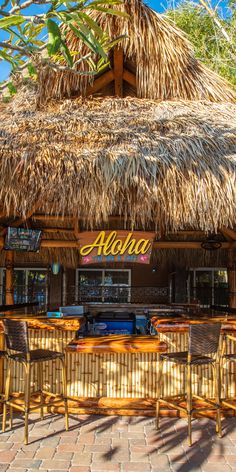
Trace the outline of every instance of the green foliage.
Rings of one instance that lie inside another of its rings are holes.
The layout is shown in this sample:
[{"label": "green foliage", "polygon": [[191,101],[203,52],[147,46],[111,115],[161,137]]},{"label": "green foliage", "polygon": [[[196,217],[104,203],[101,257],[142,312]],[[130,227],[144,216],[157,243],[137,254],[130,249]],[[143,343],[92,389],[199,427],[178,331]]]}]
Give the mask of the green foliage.
[{"label": "green foliage", "polygon": [[204,9],[201,5],[187,1],[182,2],[175,10],[167,10],[166,15],[173,20],[177,27],[184,31],[194,47],[197,58],[209,67],[227,79],[236,87],[236,64],[235,60],[236,48],[234,49],[233,45],[236,45],[236,19],[235,0],[230,0],[228,4],[227,14],[225,18],[221,17],[219,12],[215,11],[224,29],[229,35],[231,42],[229,43],[224,37],[220,29],[215,23],[213,19]]},{"label": "green foliage", "polygon": [[[13,71],[28,69],[30,76],[34,76],[36,72],[33,65],[35,56],[39,53],[48,64],[56,68],[65,69],[76,69],[76,63],[86,60],[90,68],[89,74],[94,74],[103,69],[108,62],[108,51],[114,44],[107,35],[91,17],[91,10],[103,11],[110,15],[127,15],[116,9],[117,5],[123,4],[123,0],[79,0],[75,1],[67,0],[40,0],[41,11],[48,10],[44,13],[30,15],[26,13],[28,7],[39,5],[39,0],[4,0],[0,9],[0,28],[1,38],[4,34],[4,40],[0,42],[0,61],[6,61],[10,63]],[[73,58],[79,52],[69,50],[64,33],[65,29],[60,27],[64,25],[81,39],[88,47],[90,52],[85,58],[81,57],[74,62]],[[99,60],[96,63],[90,58],[95,53]]]}]

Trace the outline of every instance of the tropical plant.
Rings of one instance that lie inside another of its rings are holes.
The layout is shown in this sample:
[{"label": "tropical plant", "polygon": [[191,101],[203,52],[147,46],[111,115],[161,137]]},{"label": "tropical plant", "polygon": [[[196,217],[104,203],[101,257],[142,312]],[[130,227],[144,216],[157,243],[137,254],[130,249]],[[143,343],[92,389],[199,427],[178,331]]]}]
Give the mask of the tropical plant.
[{"label": "tropical plant", "polygon": [[235,2],[229,1],[224,2],[224,8],[221,10],[218,3],[218,8],[213,8],[210,3],[203,0],[198,3],[185,0],[174,9],[168,9],[166,13],[168,17],[172,19],[176,25],[186,33],[194,47],[197,58],[203,62],[208,66],[230,81],[236,87],[236,17]]},{"label": "tropical plant", "polygon": [[[90,69],[86,73],[95,74],[108,64],[108,50],[121,38],[117,38],[112,43],[107,33],[101,29],[91,16],[92,10],[101,11],[111,15],[125,15],[114,6],[121,4],[122,0],[79,0],[75,1],[67,0],[4,0],[0,10],[0,61],[7,61],[11,66],[13,72],[27,68],[31,76],[35,74],[34,58],[38,56],[54,68],[64,70],[71,69],[78,73],[77,68],[78,63],[85,60],[89,63]],[[65,34],[70,30],[88,46],[90,52],[84,57],[79,57],[76,61],[72,59],[78,52],[68,48]],[[95,64],[91,59],[94,52],[99,59]],[[10,83],[10,88],[14,86]]]}]

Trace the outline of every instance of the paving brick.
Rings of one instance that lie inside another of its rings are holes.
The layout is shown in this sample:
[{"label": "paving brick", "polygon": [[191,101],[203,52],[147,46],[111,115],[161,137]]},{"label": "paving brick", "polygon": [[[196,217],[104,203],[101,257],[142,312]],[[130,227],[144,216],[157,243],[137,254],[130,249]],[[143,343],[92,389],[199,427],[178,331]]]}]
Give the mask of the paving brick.
[{"label": "paving brick", "polygon": [[77,440],[77,438],[76,437],[62,436],[60,438],[60,444],[76,444]]},{"label": "paving brick", "polygon": [[228,464],[204,464],[202,467],[202,471],[205,472],[231,472],[232,469],[231,468]]},{"label": "paving brick", "polygon": [[148,462],[149,464],[149,455],[146,453],[131,453],[131,462]]},{"label": "paving brick", "polygon": [[95,438],[95,434],[87,433],[89,434],[80,434],[78,439],[77,442],[77,443],[88,444],[94,444]]},{"label": "paving brick", "polygon": [[155,445],[130,445],[130,450],[131,454],[135,453],[139,453],[146,454],[152,453],[157,451],[157,449]]},{"label": "paving brick", "polygon": [[42,461],[40,460],[29,459],[25,458],[26,459],[17,459],[13,461],[11,465],[13,467],[11,468],[17,469],[21,468],[22,469],[26,468],[27,469],[39,469],[40,466]]},{"label": "paving brick", "polygon": [[73,466],[70,468],[70,472],[90,472],[90,467],[84,466]]},{"label": "paving brick", "polygon": [[169,453],[168,455],[169,461],[170,459],[171,464],[174,463],[178,462],[179,463],[187,463],[188,461],[187,457],[184,452],[182,455],[177,454],[173,454]]},{"label": "paving brick", "polygon": [[146,441],[144,436],[143,438],[130,438],[129,441],[130,445],[146,445]]},{"label": "paving brick", "polygon": [[129,460],[129,453],[127,449],[125,450],[115,450],[117,449],[106,452],[102,452],[94,453],[92,456],[92,461],[93,463],[98,462],[114,462],[116,463],[125,462]]},{"label": "paving brick", "polygon": [[150,457],[150,461],[152,466],[160,468],[160,470],[164,469],[168,469],[169,467],[169,460],[167,455],[165,454],[151,454]]},{"label": "paving brick", "polygon": [[[149,472],[151,471],[151,467],[150,464],[146,463],[128,462],[123,464],[123,471],[126,472]],[[163,471],[158,471],[161,472]]]},{"label": "paving brick", "polygon": [[[83,451],[87,453],[97,453],[95,452],[105,453],[109,452],[111,450],[111,446],[109,442],[108,445],[104,444],[100,444],[86,445],[83,446]],[[127,442],[127,446],[128,448],[128,444]]]},{"label": "paving brick", "polygon": [[55,452],[54,457],[53,455],[53,460],[66,460],[71,461],[71,460],[73,456],[73,452]]},{"label": "paving brick", "polygon": [[[207,459],[209,463],[217,463],[215,464],[221,463],[225,463],[226,461],[225,456],[223,455],[218,455],[210,454]],[[234,456],[234,461],[236,465],[236,456],[231,455],[230,457],[233,458]],[[229,462],[228,460],[227,462]]]},{"label": "paving brick", "polygon": [[42,469],[53,470],[67,470],[67,472],[70,466],[70,461],[66,460],[51,460],[47,459],[49,460],[43,460],[42,463],[41,467]]},{"label": "paving brick", "polygon": [[21,449],[16,452],[15,460],[16,459],[33,459],[35,455],[35,450],[23,450]]},{"label": "paving brick", "polygon": [[11,449],[14,444],[13,442],[0,442],[0,455],[2,451],[5,451]]},{"label": "paving brick", "polygon": [[14,459],[17,453],[16,449],[15,451],[8,450],[6,451],[0,451],[0,463],[11,463]]},{"label": "paving brick", "polygon": [[92,457],[92,454],[90,453],[75,453],[72,458],[72,465],[90,465]]},{"label": "paving brick", "polygon": [[95,463],[92,463],[90,467],[91,468],[91,472],[118,472],[120,471],[120,467],[119,464],[104,462],[99,462]]},{"label": "paving brick", "polygon": [[50,447],[56,447],[58,445],[61,438],[62,437],[58,434],[56,434],[50,437],[44,438],[46,439],[41,439],[40,444],[41,446]]},{"label": "paving brick", "polygon": [[59,453],[60,452],[64,453],[65,452],[73,452],[71,453],[79,452],[83,452],[84,448],[87,447],[92,447],[94,446],[89,446],[82,444],[59,444],[57,448],[57,452]]},{"label": "paving brick", "polygon": [[44,460],[48,459],[52,459],[55,453],[55,448],[51,447],[42,446],[44,447],[40,447],[36,452],[35,457],[37,459],[44,459]]}]

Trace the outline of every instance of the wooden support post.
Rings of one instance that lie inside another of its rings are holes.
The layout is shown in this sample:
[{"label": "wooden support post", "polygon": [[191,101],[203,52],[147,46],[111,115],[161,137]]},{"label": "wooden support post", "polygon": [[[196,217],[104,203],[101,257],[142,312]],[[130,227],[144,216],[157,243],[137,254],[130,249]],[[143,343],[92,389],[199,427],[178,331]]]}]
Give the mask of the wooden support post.
[{"label": "wooden support post", "polygon": [[123,50],[119,47],[115,47],[114,50],[114,68],[115,88],[115,96],[122,97],[123,97]]},{"label": "wooden support post", "polygon": [[228,276],[229,296],[229,307],[232,308],[236,308],[236,250],[234,249],[229,249],[228,254],[228,265],[227,269],[228,271]]},{"label": "wooden support post", "polygon": [[6,268],[6,303],[7,305],[12,304],[14,304],[14,256],[14,252],[12,251],[7,251],[6,254],[5,266]]}]

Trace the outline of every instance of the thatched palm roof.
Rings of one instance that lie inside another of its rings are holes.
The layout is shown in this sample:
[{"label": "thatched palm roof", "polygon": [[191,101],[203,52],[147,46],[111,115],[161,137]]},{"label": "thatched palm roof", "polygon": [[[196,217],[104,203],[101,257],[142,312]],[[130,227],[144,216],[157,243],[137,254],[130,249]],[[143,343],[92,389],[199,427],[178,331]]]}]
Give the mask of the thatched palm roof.
[{"label": "thatched palm roof", "polygon": [[[236,95],[226,81],[202,64],[195,58],[192,46],[181,31],[162,15],[158,14],[147,6],[143,4],[142,0],[125,0],[119,8],[129,14],[129,18],[108,15],[100,12],[92,13],[93,17],[101,26],[103,30],[108,32],[110,38],[115,38],[123,35],[127,37],[120,43],[124,51],[124,68],[136,76],[136,88],[125,80],[124,87],[124,96],[136,96],[142,98],[165,100],[179,99],[190,100],[236,101]],[[41,80],[40,95],[41,101],[50,97],[61,98],[65,96],[77,95],[81,93],[86,94],[88,90],[88,78],[69,72],[55,72],[50,69],[43,69],[41,73]],[[67,42],[72,51],[77,52],[74,58],[75,62],[82,55],[86,55],[89,51],[71,31],[67,35]],[[103,95],[114,95],[114,88],[112,82],[100,91]],[[111,68],[114,60],[111,56]],[[85,70],[86,65],[82,65]]]},{"label": "thatched palm roof", "polygon": [[19,96],[12,105],[5,107],[1,114],[0,147],[0,198],[2,215],[26,217],[35,207],[39,213],[79,216],[86,226],[93,228],[107,220],[109,215],[121,215],[131,220],[131,225],[144,228],[152,226],[167,231],[188,227],[201,229],[205,231],[214,231],[223,226],[234,226],[236,210],[236,105],[195,102],[159,102],[132,98],[122,99],[109,98],[105,99],[69,100],[50,106],[46,109],[37,111],[32,107],[27,108],[25,95],[21,101]]}]

